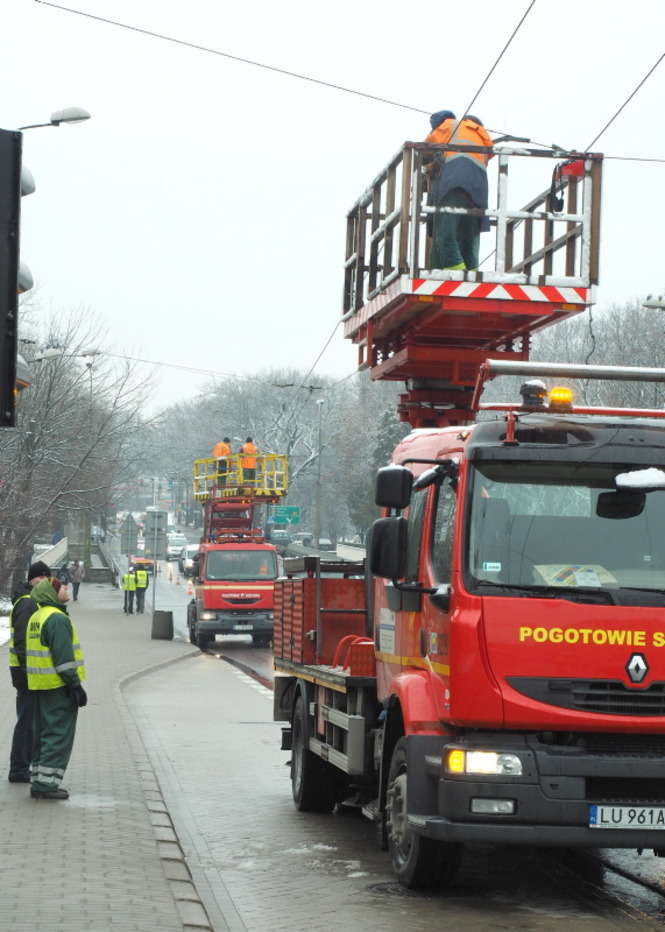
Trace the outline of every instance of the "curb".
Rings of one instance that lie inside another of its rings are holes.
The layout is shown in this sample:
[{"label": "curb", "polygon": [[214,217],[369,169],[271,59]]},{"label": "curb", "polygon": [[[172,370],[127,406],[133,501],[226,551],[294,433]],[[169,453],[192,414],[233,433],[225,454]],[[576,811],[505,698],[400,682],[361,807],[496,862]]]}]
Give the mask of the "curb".
[{"label": "curb", "polygon": [[185,826],[171,816],[154,766],[143,738],[140,725],[122,691],[132,682],[184,660],[197,656],[201,652],[194,650],[134,672],[117,681],[113,687],[114,696],[120,713],[142,786],[147,807],[154,832],[157,850],[182,923],[183,932],[226,932],[231,929],[215,904],[215,900],[204,874],[199,871],[190,869],[179,838],[186,834]]}]

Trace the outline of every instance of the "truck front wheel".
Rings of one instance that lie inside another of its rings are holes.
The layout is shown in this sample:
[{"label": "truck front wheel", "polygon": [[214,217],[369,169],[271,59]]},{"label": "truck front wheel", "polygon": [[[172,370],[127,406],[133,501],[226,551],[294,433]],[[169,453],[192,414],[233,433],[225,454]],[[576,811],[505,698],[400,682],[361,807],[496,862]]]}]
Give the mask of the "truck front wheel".
[{"label": "truck front wheel", "polygon": [[331,812],[337,800],[335,776],[332,766],[311,752],[308,747],[307,711],[304,698],[301,694],[295,702],[292,724],[292,746],[291,777],[293,797],[297,810],[307,812]]},{"label": "truck front wheel", "polygon": [[445,843],[416,834],[408,827],[407,812],[407,754],[406,741],[403,737],[396,745],[392,756],[388,780],[386,803],[386,824],[388,844],[393,869],[400,883],[408,888],[421,889],[444,886],[453,878],[459,866],[461,851],[459,845]]}]

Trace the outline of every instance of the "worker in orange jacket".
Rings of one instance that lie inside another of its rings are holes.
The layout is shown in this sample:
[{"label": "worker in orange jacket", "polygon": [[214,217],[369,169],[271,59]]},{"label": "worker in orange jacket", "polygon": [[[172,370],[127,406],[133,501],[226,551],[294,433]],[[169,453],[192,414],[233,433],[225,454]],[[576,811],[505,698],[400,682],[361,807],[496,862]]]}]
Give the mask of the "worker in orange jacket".
[{"label": "worker in orange jacket", "polygon": [[[488,209],[488,196],[487,164],[493,154],[489,149],[486,153],[476,152],[447,151],[437,154],[431,163],[431,176],[430,205]],[[479,263],[480,232],[490,229],[488,218],[461,214],[435,214],[432,226],[432,244],[429,265],[430,269],[476,269]],[[491,147],[493,143],[481,120],[467,113],[459,122],[452,112],[444,110],[433,114],[430,119],[432,130],[425,142],[436,144],[454,143],[460,145]]]},{"label": "worker in orange jacket", "polygon": [[258,453],[258,448],[254,445],[251,435],[240,448],[240,452],[243,456],[241,463],[243,471],[243,481],[249,481],[254,482],[256,477],[256,457]]},{"label": "worker in orange jacket", "polygon": [[217,467],[217,471],[219,478],[219,482],[220,486],[225,486],[228,472],[228,458],[232,453],[229,437],[224,437],[222,441],[218,442],[213,448],[212,452],[212,456],[218,459]]}]

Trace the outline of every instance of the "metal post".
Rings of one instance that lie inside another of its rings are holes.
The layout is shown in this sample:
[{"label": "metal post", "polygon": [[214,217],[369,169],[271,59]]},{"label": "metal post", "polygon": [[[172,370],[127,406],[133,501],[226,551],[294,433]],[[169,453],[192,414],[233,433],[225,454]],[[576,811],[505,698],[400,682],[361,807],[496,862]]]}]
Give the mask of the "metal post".
[{"label": "metal post", "polygon": [[[154,617],[156,602],[157,565],[157,551],[158,529],[157,511],[154,511],[154,530],[153,553],[153,575],[152,598],[152,613]],[[153,505],[156,509],[157,497],[157,477],[153,477]]]},{"label": "metal post", "polygon": [[316,549],[319,550],[319,543],[321,535],[321,468],[322,446],[322,409],[324,402],[323,398],[316,401],[319,415],[318,422],[318,448],[317,471],[317,483],[316,490],[314,530],[315,544]]}]

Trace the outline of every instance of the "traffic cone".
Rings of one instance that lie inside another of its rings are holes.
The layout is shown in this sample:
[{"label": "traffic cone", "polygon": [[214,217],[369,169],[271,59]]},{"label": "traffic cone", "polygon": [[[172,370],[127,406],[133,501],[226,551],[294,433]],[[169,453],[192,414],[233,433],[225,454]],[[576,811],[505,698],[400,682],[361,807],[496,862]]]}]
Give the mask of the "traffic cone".
[{"label": "traffic cone", "polygon": [[187,589],[186,594],[188,595],[192,595],[194,594],[193,585],[191,580],[189,580],[187,585]]}]

